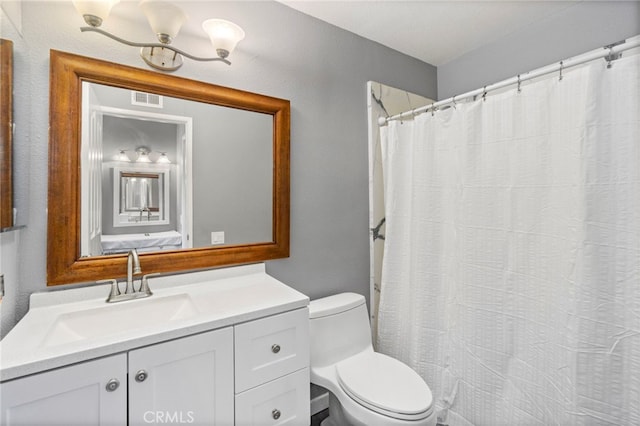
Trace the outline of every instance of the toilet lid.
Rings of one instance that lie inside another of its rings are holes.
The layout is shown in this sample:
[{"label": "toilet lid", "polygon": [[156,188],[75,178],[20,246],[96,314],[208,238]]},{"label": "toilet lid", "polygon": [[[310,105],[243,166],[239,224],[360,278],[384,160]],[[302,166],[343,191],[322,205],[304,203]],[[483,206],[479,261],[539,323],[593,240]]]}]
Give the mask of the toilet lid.
[{"label": "toilet lid", "polygon": [[415,420],[424,418],[431,414],[433,402],[432,394],[428,386],[417,373],[405,364],[386,355],[374,352],[369,352],[356,355],[341,362],[336,365],[339,384],[347,394],[362,405],[382,414],[399,419]]}]

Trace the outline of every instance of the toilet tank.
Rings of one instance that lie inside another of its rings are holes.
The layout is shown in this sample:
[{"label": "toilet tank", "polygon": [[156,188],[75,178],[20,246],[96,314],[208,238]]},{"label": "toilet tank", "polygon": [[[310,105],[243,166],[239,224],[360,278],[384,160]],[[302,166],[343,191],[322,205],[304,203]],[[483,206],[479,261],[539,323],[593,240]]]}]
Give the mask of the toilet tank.
[{"label": "toilet tank", "polygon": [[310,328],[310,347],[311,367],[320,367],[338,362],[366,349],[372,349],[370,324],[364,296],[353,293],[341,293],[335,295],[311,301],[309,306]]}]

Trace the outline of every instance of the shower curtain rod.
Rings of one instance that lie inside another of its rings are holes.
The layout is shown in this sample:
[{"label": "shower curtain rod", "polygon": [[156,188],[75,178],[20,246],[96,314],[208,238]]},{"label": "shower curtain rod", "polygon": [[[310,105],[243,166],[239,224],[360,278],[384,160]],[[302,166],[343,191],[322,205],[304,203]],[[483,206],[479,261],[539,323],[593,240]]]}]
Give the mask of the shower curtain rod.
[{"label": "shower curtain rod", "polygon": [[489,92],[509,86],[521,83],[550,73],[559,72],[561,80],[563,70],[600,58],[605,58],[611,67],[611,62],[619,58],[621,52],[640,46],[640,36],[624,40],[584,54],[516,76],[478,89],[421,107],[388,117],[379,117],[378,122],[379,126],[385,126],[389,121],[396,120],[400,120],[415,116],[425,112],[437,110],[440,106],[453,105],[458,101],[480,95],[485,95]]}]

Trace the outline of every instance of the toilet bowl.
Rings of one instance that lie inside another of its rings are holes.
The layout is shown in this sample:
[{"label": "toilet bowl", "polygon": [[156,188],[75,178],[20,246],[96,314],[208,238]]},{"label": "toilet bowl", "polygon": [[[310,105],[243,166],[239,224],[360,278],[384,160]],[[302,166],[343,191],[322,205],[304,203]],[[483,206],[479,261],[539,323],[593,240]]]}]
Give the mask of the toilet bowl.
[{"label": "toilet bowl", "polygon": [[435,426],[436,416],[431,390],[420,376],[404,363],[386,355],[373,351],[369,319],[364,297],[354,293],[342,293],[336,295],[314,300],[309,305],[311,351],[311,365],[310,370],[311,382],[329,390],[329,416],[321,425],[328,426],[360,425],[365,426]]}]

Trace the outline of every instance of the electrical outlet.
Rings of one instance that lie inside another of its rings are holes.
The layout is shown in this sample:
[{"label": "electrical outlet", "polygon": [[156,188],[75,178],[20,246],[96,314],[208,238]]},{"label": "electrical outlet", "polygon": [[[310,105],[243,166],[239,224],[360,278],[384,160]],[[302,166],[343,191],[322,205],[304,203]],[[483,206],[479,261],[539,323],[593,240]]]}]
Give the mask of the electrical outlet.
[{"label": "electrical outlet", "polygon": [[216,232],[211,232],[211,244],[214,245],[224,244],[225,240],[225,235],[224,231],[214,231]]}]

